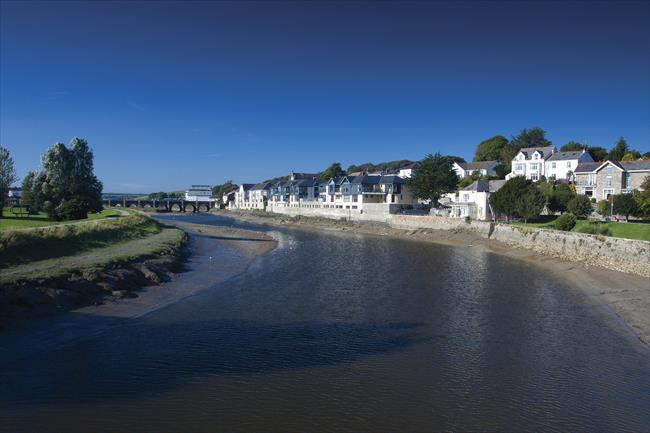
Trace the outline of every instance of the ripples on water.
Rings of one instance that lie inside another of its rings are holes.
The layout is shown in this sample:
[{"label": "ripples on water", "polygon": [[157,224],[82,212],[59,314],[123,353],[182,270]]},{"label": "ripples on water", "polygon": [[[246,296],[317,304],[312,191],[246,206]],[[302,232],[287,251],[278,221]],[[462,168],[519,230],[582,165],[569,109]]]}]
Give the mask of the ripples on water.
[{"label": "ripples on water", "polygon": [[[450,247],[353,234],[313,233],[284,229],[278,232],[281,248],[253,263],[246,273],[202,293],[137,320],[124,321],[101,335],[55,349],[34,359],[0,364],[0,426],[0,430],[102,431],[443,431],[646,431],[650,429],[650,379],[648,350],[622,327],[596,313],[583,298],[531,265],[472,249]],[[204,215],[200,221],[224,221]]]}]

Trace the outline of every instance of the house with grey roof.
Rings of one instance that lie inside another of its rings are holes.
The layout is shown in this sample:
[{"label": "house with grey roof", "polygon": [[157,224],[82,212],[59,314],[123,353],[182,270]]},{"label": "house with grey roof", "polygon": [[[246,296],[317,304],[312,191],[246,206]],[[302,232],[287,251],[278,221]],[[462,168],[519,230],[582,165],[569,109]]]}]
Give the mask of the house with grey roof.
[{"label": "house with grey roof", "polygon": [[461,178],[477,173],[480,176],[496,175],[495,167],[499,164],[498,161],[479,161],[475,162],[468,163],[464,162],[454,162],[452,167],[460,179]]},{"label": "house with grey roof", "polygon": [[550,179],[562,180],[566,179],[567,180],[574,181],[574,171],[580,163],[584,163],[593,162],[593,159],[586,149],[575,151],[554,152],[545,162],[545,176]]},{"label": "house with grey roof", "polygon": [[546,166],[545,162],[555,153],[555,147],[551,146],[544,147],[521,148],[512,161],[512,171],[506,176],[506,180],[516,176],[523,176],[530,180],[535,181],[540,180],[542,176],[546,176]]},{"label": "house with grey roof", "polygon": [[470,185],[454,193],[445,194],[439,201],[441,205],[450,209],[449,217],[464,218],[468,217],[477,220],[488,221],[493,219],[494,215],[490,206],[489,201],[490,195],[498,190],[505,184],[506,180],[476,180]]},{"label": "house with grey roof", "polygon": [[239,189],[235,192],[235,198],[234,202],[231,202],[230,207],[241,209],[246,207],[250,199],[250,190],[256,184],[244,183],[239,185]]},{"label": "house with grey roof", "polygon": [[641,185],[644,181],[646,177],[650,176],[650,160],[639,160],[635,161],[608,161],[580,163],[575,170],[575,183],[577,192],[599,200],[606,199],[611,195],[630,193],[641,189]]}]

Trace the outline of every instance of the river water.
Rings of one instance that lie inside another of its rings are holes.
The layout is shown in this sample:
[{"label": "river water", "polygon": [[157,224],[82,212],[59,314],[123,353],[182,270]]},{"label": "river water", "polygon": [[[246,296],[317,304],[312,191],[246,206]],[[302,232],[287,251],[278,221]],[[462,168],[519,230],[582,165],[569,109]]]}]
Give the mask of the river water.
[{"label": "river water", "polygon": [[[27,357],[13,356],[0,344],[0,431],[282,431],[286,432],[565,431],[650,431],[650,351],[623,324],[583,295],[567,287],[563,281],[530,264],[467,247],[451,247],[376,236],[273,228],[280,248],[256,260],[240,275],[209,287],[195,295],[135,319],[111,319],[109,326],[78,339],[53,344]],[[204,224],[232,224],[251,229],[256,226],[209,215],[183,217]],[[33,337],[26,331],[15,338],[28,345]],[[178,277],[190,285],[191,274]]]}]

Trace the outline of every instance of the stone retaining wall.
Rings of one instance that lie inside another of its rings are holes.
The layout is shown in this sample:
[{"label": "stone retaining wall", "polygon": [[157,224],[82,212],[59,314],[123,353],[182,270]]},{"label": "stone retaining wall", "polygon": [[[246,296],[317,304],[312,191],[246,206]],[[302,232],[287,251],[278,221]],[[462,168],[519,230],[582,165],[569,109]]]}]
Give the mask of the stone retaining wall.
[{"label": "stone retaining wall", "polygon": [[545,229],[524,227],[477,221],[466,223],[463,219],[429,216],[391,215],[389,221],[391,227],[403,229],[418,229],[455,230],[475,233],[483,237],[493,239],[514,247],[531,250],[537,253],[562,259],[650,277],[650,242],[643,241]]}]

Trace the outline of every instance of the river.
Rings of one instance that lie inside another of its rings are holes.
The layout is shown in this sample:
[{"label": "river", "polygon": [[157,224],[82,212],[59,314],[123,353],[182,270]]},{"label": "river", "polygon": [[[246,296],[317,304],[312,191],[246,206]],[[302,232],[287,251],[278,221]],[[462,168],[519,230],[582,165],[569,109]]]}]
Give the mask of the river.
[{"label": "river", "polygon": [[[34,345],[36,329],[0,341],[0,431],[185,431],[384,432],[467,431],[604,431],[650,431],[650,350],[618,319],[561,280],[528,263],[471,248],[445,246],[377,236],[284,228],[272,230],[280,247],[254,261],[239,275],[206,287],[191,296],[137,318],[110,318],[109,325],[75,339],[61,340],[52,332],[44,349],[22,357],[11,352],[13,347]],[[271,229],[210,215],[177,217],[204,224],[225,224],[267,231]],[[187,285],[198,275],[190,273],[177,277]]]}]

